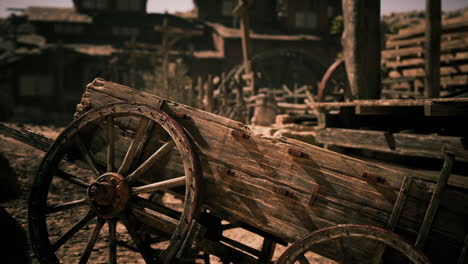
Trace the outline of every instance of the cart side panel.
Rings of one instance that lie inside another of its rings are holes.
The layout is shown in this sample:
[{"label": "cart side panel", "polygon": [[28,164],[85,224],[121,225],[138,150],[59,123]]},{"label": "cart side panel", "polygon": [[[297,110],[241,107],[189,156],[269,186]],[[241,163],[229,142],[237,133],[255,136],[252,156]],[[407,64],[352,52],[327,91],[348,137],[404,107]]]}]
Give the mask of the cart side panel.
[{"label": "cart side panel", "polygon": [[[123,86],[101,80],[97,80],[88,86],[78,110],[78,115],[87,109],[109,103],[123,101],[138,102],[161,107],[175,118],[185,128],[195,144],[202,159],[204,173],[205,189],[204,205],[224,219],[234,222],[244,222],[275,235],[288,241],[292,241],[315,229],[332,225],[346,223],[367,224],[384,227],[388,221],[402,181],[405,176],[401,173],[373,165],[301,142],[287,139],[275,140],[249,134],[250,130],[243,124],[186,106],[175,103]],[[431,240],[439,239],[456,244],[462,243],[467,228],[468,208],[467,192],[448,189],[445,194],[431,234]],[[411,236],[417,232],[422,220],[434,186],[418,180],[414,180],[409,191],[409,196],[404,208],[397,228],[404,230]]]}]

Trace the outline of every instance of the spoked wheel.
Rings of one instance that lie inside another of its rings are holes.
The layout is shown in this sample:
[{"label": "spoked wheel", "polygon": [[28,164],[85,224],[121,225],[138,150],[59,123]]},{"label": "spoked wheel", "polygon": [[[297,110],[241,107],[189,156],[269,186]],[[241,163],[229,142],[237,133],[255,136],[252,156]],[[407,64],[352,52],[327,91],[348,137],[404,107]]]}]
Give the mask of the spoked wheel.
[{"label": "spoked wheel", "polygon": [[319,87],[316,100],[319,102],[339,102],[348,101],[352,99],[350,87],[345,65],[344,58],[341,58],[336,61],[328,68],[321,81]]},{"label": "spoked wheel", "polygon": [[392,253],[393,257],[397,257],[399,261],[392,260],[388,263],[408,263],[408,260],[417,264],[430,263],[426,256],[411,245],[403,240],[397,235],[389,231],[375,227],[358,225],[339,225],[334,227],[326,228],[315,231],[294,243],[281,255],[276,264],[291,264],[296,263],[303,264],[314,263],[315,256],[312,252],[320,252],[330,258],[330,263],[386,263],[382,259],[382,252],[379,248],[385,247]]},{"label": "spoked wheel", "polygon": [[[141,263],[172,263],[191,222],[198,214],[199,165],[190,143],[181,126],[165,113],[155,108],[141,104],[118,103],[89,111],[74,122],[60,134],[43,160],[33,184],[29,204],[29,227],[32,244],[38,259],[41,263],[126,263],[141,260]],[[151,201],[150,197],[152,193],[158,191],[173,193],[167,206]]]}]

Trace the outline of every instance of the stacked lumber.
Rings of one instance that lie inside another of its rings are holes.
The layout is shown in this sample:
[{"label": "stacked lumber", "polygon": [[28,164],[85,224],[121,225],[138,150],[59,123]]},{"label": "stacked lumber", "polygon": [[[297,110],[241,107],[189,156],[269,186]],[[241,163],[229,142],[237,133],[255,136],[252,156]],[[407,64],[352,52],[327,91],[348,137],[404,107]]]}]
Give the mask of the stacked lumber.
[{"label": "stacked lumber", "polygon": [[[389,37],[386,43],[386,48],[382,53],[382,62],[388,71],[387,75],[382,82],[383,86],[382,94],[387,98],[403,97],[404,98],[422,98],[423,94],[424,78],[424,41],[425,43],[424,33],[425,25],[420,25],[401,30],[398,34]],[[463,16],[443,21],[443,32],[441,38],[441,61],[440,65],[441,77],[441,96],[453,93],[468,88],[468,16]]]},{"label": "stacked lumber", "polygon": [[[464,144],[468,131],[463,124],[468,116],[468,98],[447,98],[445,99],[369,100],[358,100],[346,103],[318,103],[313,105],[319,112],[319,128],[316,139],[320,144],[356,149],[362,149],[393,154],[403,156],[437,159],[444,159],[444,155],[441,151],[443,145],[450,145],[461,149],[466,148]],[[468,162],[467,158],[459,158],[460,161]]]}]

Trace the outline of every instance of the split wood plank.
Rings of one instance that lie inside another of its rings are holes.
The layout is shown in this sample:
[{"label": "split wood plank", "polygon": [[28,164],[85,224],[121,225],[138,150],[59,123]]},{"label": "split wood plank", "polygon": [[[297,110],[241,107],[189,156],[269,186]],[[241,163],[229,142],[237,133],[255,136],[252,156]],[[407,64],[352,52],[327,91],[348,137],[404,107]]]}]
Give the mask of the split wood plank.
[{"label": "split wood plank", "polygon": [[[391,133],[379,131],[360,130],[336,128],[327,128],[317,131],[316,139],[319,143],[333,145],[350,148],[365,149],[395,154],[418,157],[424,157],[441,159],[445,158],[442,148],[446,143],[457,147],[463,149],[462,137],[455,137],[431,135],[410,134],[398,133]],[[459,157],[458,160],[468,162],[465,157]]]}]

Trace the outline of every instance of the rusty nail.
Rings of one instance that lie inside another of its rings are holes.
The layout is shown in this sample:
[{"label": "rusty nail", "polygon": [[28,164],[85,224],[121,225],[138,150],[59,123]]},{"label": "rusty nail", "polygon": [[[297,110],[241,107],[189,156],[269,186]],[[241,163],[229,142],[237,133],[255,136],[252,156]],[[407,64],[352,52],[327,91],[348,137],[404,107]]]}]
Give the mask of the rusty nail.
[{"label": "rusty nail", "polygon": [[186,115],[185,113],[179,112],[175,112],[174,115],[179,118],[182,119],[190,119],[190,116]]},{"label": "rusty nail", "polygon": [[296,149],[288,149],[288,153],[293,156],[306,159],[309,157],[308,154]]},{"label": "rusty nail", "polygon": [[233,130],[232,129],[231,135],[236,137],[240,137],[245,139],[249,139],[250,137],[251,136],[241,131]]},{"label": "rusty nail", "polygon": [[370,172],[365,171],[367,172],[363,172],[362,177],[366,179],[374,181],[378,183],[385,184],[386,182],[386,180],[378,175]]},{"label": "rusty nail", "polygon": [[223,167],[222,168],[221,166],[217,168],[218,172],[223,173],[221,174],[225,174],[229,176],[235,176],[235,172],[227,168]]}]

